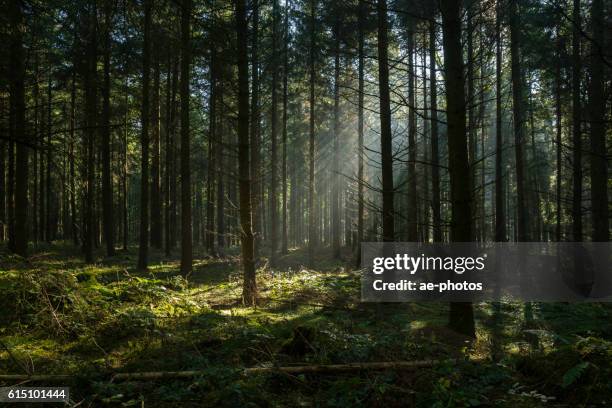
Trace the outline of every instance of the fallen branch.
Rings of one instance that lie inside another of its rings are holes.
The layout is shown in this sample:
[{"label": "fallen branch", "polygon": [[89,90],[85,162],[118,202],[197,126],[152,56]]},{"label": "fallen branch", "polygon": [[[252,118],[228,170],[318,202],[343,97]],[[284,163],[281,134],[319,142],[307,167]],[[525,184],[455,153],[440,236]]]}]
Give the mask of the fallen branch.
[{"label": "fallen branch", "polygon": [[[270,367],[258,367],[246,368],[241,371],[244,376],[255,374],[279,373],[292,374],[319,373],[334,373],[367,370],[383,370],[387,369],[400,370],[409,370],[430,367],[442,363],[448,363],[455,364],[461,360],[456,359],[448,360],[432,360],[410,361],[384,362],[376,362],[354,363],[323,365],[292,366]],[[190,378],[206,374],[205,371],[152,372],[118,373],[113,376],[113,380],[121,381],[134,380],[154,380],[172,378]]]},{"label": "fallen branch", "polygon": [[13,374],[2,374],[0,377],[0,381],[47,381],[51,382],[71,380],[75,378],[75,376],[69,375],[35,375]]},{"label": "fallen branch", "polygon": [[[323,365],[290,366],[270,367],[253,367],[243,369],[241,373],[245,376],[256,374],[278,373],[291,374],[322,373],[336,373],[366,370],[411,370],[430,367],[443,363],[452,364],[456,364],[465,360],[459,359],[450,359],[446,360],[428,360],[406,361],[384,362],[372,362],[337,364]],[[111,381],[132,381],[137,380],[141,381],[167,379],[193,378],[199,376],[206,375],[207,371],[197,370],[191,371],[166,371],[144,372],[120,373],[115,374],[111,377]],[[26,375],[14,374],[12,375],[0,375],[0,381],[20,381],[24,380],[37,381],[62,381],[74,379],[76,377],[69,375]]]}]

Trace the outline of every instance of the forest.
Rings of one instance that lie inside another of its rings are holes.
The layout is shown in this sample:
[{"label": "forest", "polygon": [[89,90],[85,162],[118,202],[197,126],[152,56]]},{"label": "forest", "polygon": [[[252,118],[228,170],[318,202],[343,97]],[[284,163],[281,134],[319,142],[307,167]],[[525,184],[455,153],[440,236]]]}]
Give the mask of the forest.
[{"label": "forest", "polygon": [[360,296],[363,242],[446,243],[609,242],[612,125],[612,0],[0,0],[0,386],[70,386],[70,398],[56,406],[193,407],[209,406],[458,407],[591,407],[612,405],[612,306],[605,302],[363,302]]}]

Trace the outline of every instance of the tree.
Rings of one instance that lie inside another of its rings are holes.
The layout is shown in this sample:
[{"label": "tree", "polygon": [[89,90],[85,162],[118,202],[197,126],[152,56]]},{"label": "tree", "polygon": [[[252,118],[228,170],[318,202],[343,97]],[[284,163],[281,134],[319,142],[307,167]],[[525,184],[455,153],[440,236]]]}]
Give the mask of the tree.
[{"label": "tree", "polygon": [[314,266],[314,252],[317,244],[315,218],[316,220],[315,209],[315,181],[314,177],[315,173],[315,82],[315,48],[316,44],[315,39],[315,30],[316,0],[310,0],[310,38],[309,61],[309,85],[310,93],[309,102],[310,106],[309,129],[309,144],[308,157],[309,167],[308,190],[308,257],[310,266]]},{"label": "tree", "polygon": [[153,5],[153,0],[144,0],[144,31],[143,54],[142,94],[141,115],[141,176],[140,221],[139,254],[137,268],[145,271],[148,267],[149,221],[149,133],[150,111],[149,97],[150,79],[151,18],[151,12]]},{"label": "tree", "polygon": [[593,39],[591,55],[590,110],[591,141],[590,168],[593,235],[593,241],[605,242],[609,240],[608,194],[607,190],[608,178],[606,153],[606,131],[604,85],[604,69],[602,51],[604,44],[604,17],[603,0],[593,0],[591,8]]},{"label": "tree", "polygon": [[278,5],[277,0],[272,0],[273,5],[272,16],[272,55],[271,62],[272,66],[271,101],[271,147],[270,164],[271,168],[269,194],[270,222],[269,226],[270,230],[270,238],[269,242],[270,246],[270,262],[272,266],[275,266],[277,260],[278,242],[278,216],[277,193],[278,178],[277,153],[277,144],[278,138],[277,134],[278,122],[278,95],[277,91],[278,77],[277,42],[278,32],[277,28],[278,22]]},{"label": "tree", "polygon": [[[452,210],[451,217],[451,242],[470,242],[472,238],[471,199],[470,172],[468,161],[466,130],[466,109],[464,71],[461,41],[461,3],[453,0],[441,0],[441,7],[443,22],[443,44],[447,107],[449,166]],[[475,330],[472,303],[468,302],[452,302],[450,306],[449,325],[453,330],[471,337],[475,337]]]},{"label": "tree", "polygon": [[[84,72],[85,100],[85,118],[86,122],[85,133],[83,140],[83,150],[86,155],[84,178],[85,189],[84,194],[83,225],[83,250],[86,263],[93,263],[94,227],[95,223],[94,214],[95,184],[94,163],[95,165],[95,154],[94,150],[97,125],[97,94],[95,85],[97,81],[97,15],[95,1],[88,13],[87,39]],[[43,178],[41,175],[41,184]]]},{"label": "tree", "polygon": [[380,119],[381,164],[382,168],[382,208],[383,230],[383,241],[391,243],[394,239],[394,204],[393,167],[390,100],[389,91],[388,45],[387,22],[387,7],[386,0],[377,0],[378,29],[377,33],[378,47],[379,94],[380,111],[379,115]]},{"label": "tree", "polygon": [[339,155],[340,111],[339,107],[340,93],[340,20],[339,12],[337,11],[333,30],[334,44],[334,87],[333,91],[334,95],[333,144],[333,160],[331,180],[332,186],[332,248],[334,258],[340,259],[340,213],[339,190]]},{"label": "tree", "polygon": [[[162,240],[162,208],[161,185],[161,142],[160,135],[161,131],[160,112],[160,71],[159,48],[157,45],[153,54],[153,88],[151,116],[151,169],[150,192],[151,196],[150,209],[151,214],[150,223],[150,243],[153,248],[161,249],[163,245]],[[156,27],[153,37],[154,44],[158,44],[160,36]]]},{"label": "tree", "polygon": [[103,215],[104,237],[106,244],[106,252],[108,256],[113,256],[115,252],[114,243],[114,229],[113,202],[113,193],[111,175],[111,138],[110,115],[110,64],[111,42],[111,26],[112,22],[111,9],[111,2],[106,0],[104,7],[105,22],[104,45],[103,63],[104,67],[103,90],[102,123],[101,129],[102,177]]},{"label": "tree", "polygon": [[361,262],[361,243],[364,237],[364,143],[364,74],[365,66],[364,61],[365,13],[365,5],[364,0],[359,0],[358,5],[358,121],[357,125],[358,139],[358,173],[357,177],[358,189],[358,209],[357,236],[356,249],[357,247],[356,267],[359,267]]},{"label": "tree", "polygon": [[235,0],[235,13],[237,40],[238,96],[238,113],[239,165],[240,209],[240,227],[241,249],[243,269],[243,291],[242,298],[244,303],[248,305],[255,305],[257,300],[257,286],[253,254],[254,256],[253,235],[251,225],[251,207],[250,203],[251,195],[250,189],[249,146],[249,95],[248,72],[248,53],[247,46],[248,38],[247,29],[246,8],[244,0]]},{"label": "tree", "polygon": [[28,236],[27,211],[28,207],[28,164],[29,148],[26,132],[25,109],[25,90],[24,86],[25,68],[23,40],[24,20],[20,1],[9,1],[8,12],[11,28],[10,48],[11,56],[9,64],[10,96],[10,101],[13,121],[12,126],[12,136],[16,149],[14,212],[15,216],[12,249],[17,255],[27,256]]},{"label": "tree", "polygon": [[180,156],[181,166],[180,168],[181,180],[181,273],[184,277],[191,273],[193,256],[192,251],[191,182],[190,157],[190,120],[189,116],[190,78],[191,42],[190,20],[192,5],[191,0],[183,0],[181,16],[181,70],[180,79],[181,123],[181,143]]},{"label": "tree", "polygon": [[429,26],[429,41],[430,49],[429,53],[430,65],[430,95],[431,139],[431,160],[432,164],[431,169],[432,179],[431,177],[432,187],[432,210],[433,232],[433,238],[434,242],[442,242],[443,238],[441,224],[441,209],[440,186],[439,149],[438,121],[437,84],[436,59],[436,22],[432,20]]},{"label": "tree", "polygon": [[496,110],[496,122],[495,167],[495,239],[498,243],[506,241],[506,225],[504,203],[503,164],[502,116],[503,118],[502,103],[502,46],[500,5],[498,0],[496,6],[496,27],[495,31],[496,39],[496,98],[495,102]]},{"label": "tree", "polygon": [[581,102],[580,88],[581,82],[581,30],[580,0],[573,0],[572,28],[572,138],[573,142],[572,153],[572,177],[573,182],[572,215],[573,222],[572,226],[573,238],[574,242],[579,242],[583,240],[582,231],[582,161]]},{"label": "tree", "polygon": [[521,42],[518,0],[510,0],[509,15],[510,22],[511,64],[512,97],[513,105],[514,131],[515,153],[516,183],[517,197],[516,195],[517,219],[517,237],[519,242],[523,242],[528,241],[527,222],[527,212],[525,198],[524,166],[523,153],[524,129],[524,85],[520,53],[520,46]]}]

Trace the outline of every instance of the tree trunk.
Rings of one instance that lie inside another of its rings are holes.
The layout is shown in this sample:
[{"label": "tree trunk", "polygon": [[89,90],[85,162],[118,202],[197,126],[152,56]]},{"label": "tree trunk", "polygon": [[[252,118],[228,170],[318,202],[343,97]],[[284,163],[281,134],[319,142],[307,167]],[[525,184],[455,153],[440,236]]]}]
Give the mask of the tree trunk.
[{"label": "tree trunk", "polygon": [[561,62],[563,47],[561,39],[561,31],[559,26],[557,29],[557,40],[558,58],[555,71],[555,101],[556,123],[556,241],[560,243],[562,236],[561,226],[562,208],[561,200],[562,174],[562,125],[561,88],[562,84],[561,73]]},{"label": "tree trunk", "polygon": [[[446,80],[448,136],[449,166],[452,210],[451,219],[451,241],[456,242],[470,242],[472,238],[471,201],[470,171],[468,161],[466,133],[466,117],[465,84],[463,70],[463,62],[461,40],[461,3],[454,0],[442,0],[441,5],[443,20],[443,38],[444,60]],[[453,330],[471,337],[475,337],[475,330],[472,303],[468,302],[452,302],[450,306],[449,325]]]},{"label": "tree trunk", "polygon": [[217,75],[216,45],[213,44],[211,48],[210,67],[210,86],[209,109],[209,126],[208,149],[208,160],[209,164],[207,174],[207,193],[206,216],[206,249],[209,254],[214,254],[215,242],[214,231],[215,223],[214,210],[215,188],[216,161],[215,160],[216,154],[215,150],[216,124]]},{"label": "tree trunk", "polygon": [[27,216],[28,204],[28,157],[29,153],[28,140],[26,133],[25,112],[25,89],[24,85],[25,75],[25,67],[23,41],[23,32],[24,26],[21,2],[11,0],[8,12],[11,25],[10,57],[9,66],[10,88],[10,101],[14,116],[12,137],[16,145],[15,194],[14,200],[15,210],[14,239],[13,250],[17,255],[27,256],[28,234]]},{"label": "tree trunk", "polygon": [[248,36],[245,0],[235,0],[238,62],[238,124],[239,154],[240,222],[241,232],[240,230],[242,260],[244,277],[242,298],[244,303],[248,305],[255,305],[257,300],[257,286],[253,254],[253,236],[251,224],[251,208],[250,204],[251,196],[250,188],[249,147],[249,95],[248,72],[248,53],[247,48]]},{"label": "tree trunk", "polygon": [[271,266],[275,266],[277,258],[278,240],[278,228],[277,183],[277,127],[278,121],[277,114],[278,96],[277,92],[278,74],[277,47],[277,37],[278,4],[277,0],[272,0],[273,5],[272,16],[272,57],[271,62],[272,66],[271,101],[271,154],[270,161],[271,171],[269,193],[269,200],[270,222],[269,227],[270,235],[270,262]]},{"label": "tree trunk", "polygon": [[572,215],[573,221],[572,227],[574,243],[583,241],[582,230],[582,145],[581,122],[581,97],[580,93],[581,77],[581,43],[580,45],[581,27],[580,0],[573,0],[572,29],[572,133],[573,145],[572,166],[573,184]]},{"label": "tree trunk", "polygon": [[520,41],[521,43],[518,0],[511,0],[510,7],[510,26],[511,48],[511,73],[514,123],[515,155],[517,202],[517,223],[516,228],[518,241],[523,242],[528,241],[527,222],[527,211],[525,201],[524,165],[523,158],[524,124],[524,88],[520,52]]},{"label": "tree trunk", "polygon": [[602,52],[604,44],[604,13],[603,0],[592,0],[592,16],[593,38],[591,64],[590,112],[591,118],[591,166],[591,197],[592,207],[593,241],[604,242],[609,241],[608,194],[607,190],[608,176],[606,154],[606,131],[605,110],[606,104],[604,94],[604,70]]},{"label": "tree trunk", "polygon": [[190,40],[191,34],[190,27],[190,23],[192,4],[191,0],[183,0],[182,6],[181,23],[181,83],[180,88],[181,110],[181,148],[180,152],[181,158],[181,238],[181,273],[184,277],[191,273],[192,267],[192,225],[191,202],[191,181],[190,158],[190,123],[189,118],[190,74],[191,44]]},{"label": "tree trunk", "polygon": [[259,89],[259,68],[258,55],[259,33],[259,5],[258,0],[253,0],[253,17],[251,54],[252,56],[252,82],[250,132],[250,153],[251,195],[252,213],[254,240],[254,256],[256,259],[259,255],[259,243],[261,239],[262,229],[262,223],[260,211],[260,202],[262,198],[260,194],[261,173],[260,168],[260,122]]},{"label": "tree trunk", "polygon": [[441,225],[441,214],[440,181],[439,156],[438,138],[437,93],[436,47],[436,24],[434,20],[429,25],[430,65],[430,94],[431,116],[431,159],[432,205],[433,239],[434,242],[442,242],[443,240]]},{"label": "tree trunk", "polygon": [[[159,51],[156,46],[153,55],[153,86],[151,120],[151,146],[152,150],[151,159],[151,218],[150,243],[153,248],[158,249],[162,249],[163,245],[162,232],[162,220],[161,173],[161,143],[160,136],[161,132],[160,111],[160,72]],[[161,38],[155,29],[154,41]]]},{"label": "tree trunk", "polygon": [[93,255],[95,214],[94,213],[95,187],[95,176],[94,171],[95,157],[95,153],[94,149],[97,124],[97,94],[96,90],[97,74],[97,36],[96,29],[97,25],[96,10],[95,2],[89,13],[88,37],[84,84],[85,88],[85,110],[86,124],[83,150],[86,156],[84,177],[85,181],[83,221],[83,250],[86,263],[93,263],[94,259]]},{"label": "tree trunk", "polygon": [[308,259],[310,267],[314,266],[314,252],[317,244],[315,219],[316,221],[314,194],[315,196],[315,181],[314,177],[315,171],[315,94],[315,38],[315,22],[316,8],[317,4],[316,0],[310,0],[310,39],[309,62],[309,78],[310,96],[309,103],[310,107],[309,128],[309,155],[308,159],[309,163],[308,196]]},{"label": "tree trunk", "polygon": [[358,173],[357,177],[358,189],[358,209],[356,255],[356,267],[359,268],[361,263],[361,243],[364,238],[364,139],[364,51],[364,44],[365,4],[364,0],[359,0],[358,9]]},{"label": "tree trunk", "polygon": [[332,239],[333,257],[339,259],[341,254],[340,251],[340,223],[339,180],[339,153],[340,113],[339,109],[340,91],[340,86],[339,82],[340,78],[340,17],[336,15],[335,25],[333,34],[334,38],[334,111],[333,134],[333,157],[331,181],[332,203]]},{"label": "tree trunk", "polygon": [[495,240],[498,242],[506,242],[506,226],[504,203],[503,170],[503,155],[502,122],[503,115],[502,106],[502,48],[501,25],[501,7],[498,0],[496,7],[496,103],[496,143],[495,172]]},{"label": "tree trunk", "polygon": [[102,118],[102,125],[101,130],[102,134],[101,149],[103,166],[102,171],[103,220],[104,230],[104,237],[106,244],[106,251],[108,256],[113,256],[115,252],[114,243],[113,195],[111,173],[111,140],[110,117],[110,64],[111,42],[111,2],[106,0],[105,5],[105,20],[104,53],[103,61],[104,67],[103,99]]},{"label": "tree trunk", "polygon": [[288,235],[287,202],[287,134],[288,102],[288,72],[289,68],[288,61],[289,31],[288,14],[289,16],[289,5],[287,1],[285,7],[284,26],[283,77],[283,128],[282,141],[283,145],[282,154],[283,155],[282,162],[282,227],[281,250],[282,254],[288,254]]},{"label": "tree trunk", "polygon": [[414,21],[411,17],[409,24],[407,35],[408,69],[408,153],[407,180],[407,211],[406,215],[407,223],[407,240],[410,242],[418,242],[417,195],[416,167],[417,153],[416,136],[417,128],[415,110],[416,106],[415,89],[415,83],[416,79],[414,63],[416,52],[414,44]]},{"label": "tree trunk", "polygon": [[144,0],[144,32],[143,55],[143,70],[142,93],[141,118],[141,171],[140,226],[138,269],[142,270],[146,270],[148,266],[149,222],[149,133],[150,111],[149,97],[150,83],[151,15],[153,4],[153,0]]},{"label": "tree trunk", "polygon": [[387,5],[386,0],[377,0],[377,6],[378,26],[377,30],[378,50],[378,55],[380,118],[380,128],[382,179],[382,208],[383,230],[383,241],[391,243],[394,239],[394,198],[393,165],[390,100],[389,89],[388,47],[387,18]]}]

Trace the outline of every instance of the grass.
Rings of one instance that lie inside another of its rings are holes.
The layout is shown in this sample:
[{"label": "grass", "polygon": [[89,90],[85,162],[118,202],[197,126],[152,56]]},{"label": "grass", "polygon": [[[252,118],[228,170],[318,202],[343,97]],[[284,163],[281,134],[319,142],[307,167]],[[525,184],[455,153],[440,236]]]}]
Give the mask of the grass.
[{"label": "grass", "polygon": [[[148,273],[134,271],[136,249],[125,251],[112,258],[99,258],[95,265],[84,265],[78,252],[62,243],[39,248],[28,261],[4,254],[0,260],[0,373],[72,374],[76,377],[71,390],[75,402],[85,398],[85,406],[172,406],[441,406],[604,406],[612,402],[612,329],[609,304],[530,304],[533,318],[525,321],[525,304],[501,303],[498,309],[488,302],[476,305],[478,339],[472,342],[446,329],[447,305],[435,302],[382,305],[360,303],[359,274],[347,268],[347,262],[331,260],[330,250],[318,251],[315,270],[305,268],[307,253],[298,249],[281,258],[275,270],[264,266],[257,271],[261,300],[257,307],[245,307],[240,303],[241,277],[237,255],[230,253],[223,260],[196,253],[193,273],[187,281],[178,274],[178,259],[153,252]],[[367,372],[338,375],[289,376],[277,374],[243,377],[240,368],[259,366],[408,360],[451,357],[470,358],[480,362],[438,366],[413,372]],[[113,372],[192,370],[203,370],[202,377],[179,381],[110,383],[109,378]]]}]

